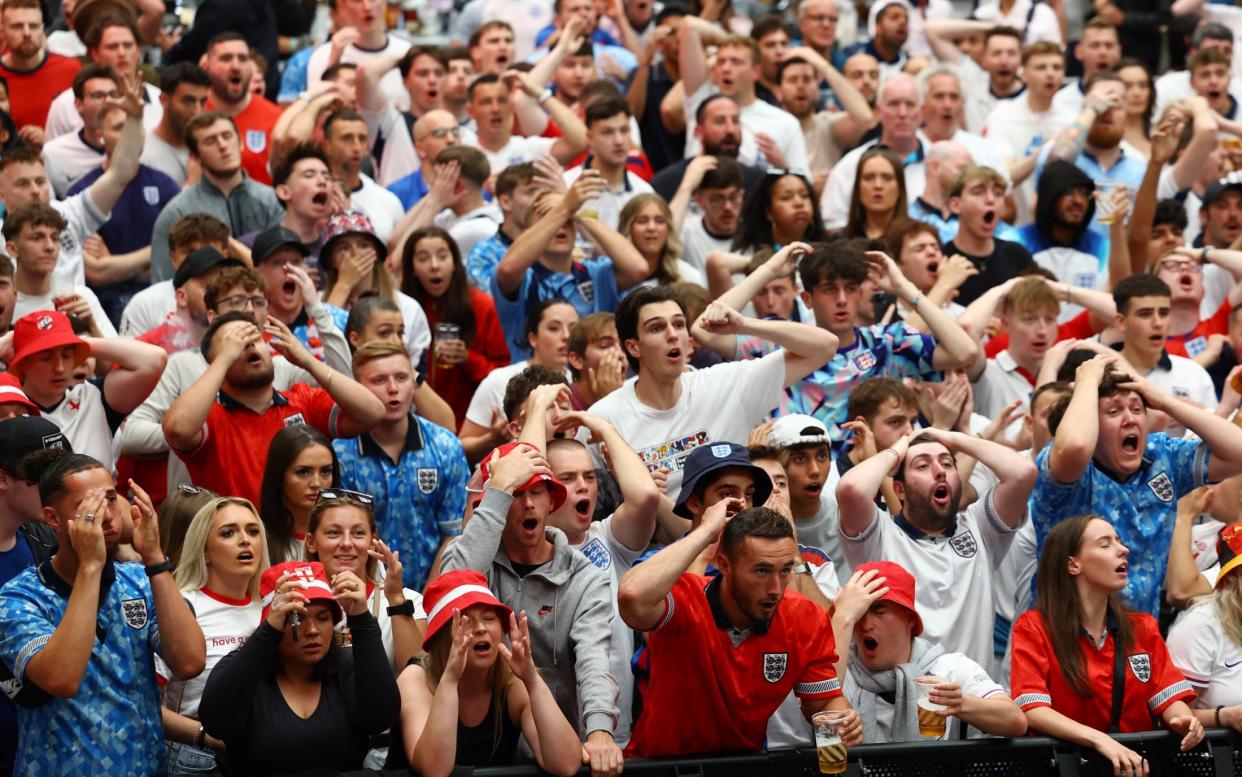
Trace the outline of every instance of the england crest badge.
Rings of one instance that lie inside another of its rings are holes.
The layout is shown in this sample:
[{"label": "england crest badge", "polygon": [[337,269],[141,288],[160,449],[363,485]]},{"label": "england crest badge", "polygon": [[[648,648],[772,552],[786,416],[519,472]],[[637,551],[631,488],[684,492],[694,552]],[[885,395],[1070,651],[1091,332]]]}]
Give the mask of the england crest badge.
[{"label": "england crest badge", "polygon": [[1132,673],[1140,682],[1145,683],[1149,682],[1151,675],[1151,665],[1149,653],[1139,653],[1129,656],[1128,659]]},{"label": "england crest badge", "polygon": [[775,683],[781,680],[786,671],[788,659],[788,653],[765,653],[763,656],[763,675],[765,680],[770,683]]},{"label": "england crest badge", "polygon": [[964,558],[971,558],[975,556],[977,552],[977,545],[973,534],[968,531],[957,535],[950,540],[950,545],[955,552],[960,556]]},{"label": "england crest badge", "polygon": [[434,468],[418,468],[416,475],[416,481],[420,492],[426,495],[434,492],[438,485],[438,469]]},{"label": "england crest badge", "polygon": [[122,609],[122,613],[127,624],[134,629],[141,629],[146,626],[148,619],[148,613],[146,601],[140,598],[123,600],[121,604]]},{"label": "england crest badge", "polygon": [[253,153],[260,154],[267,148],[267,134],[260,130],[247,130],[245,134],[245,140],[246,148]]},{"label": "england crest badge", "polygon": [[159,204],[160,194],[158,187],[154,186],[143,186],[143,192],[144,200],[150,205],[154,206]]},{"label": "england crest badge", "polygon": [[1166,503],[1171,503],[1174,498],[1174,489],[1169,477],[1166,473],[1162,472],[1148,481],[1148,485],[1157,498]]}]

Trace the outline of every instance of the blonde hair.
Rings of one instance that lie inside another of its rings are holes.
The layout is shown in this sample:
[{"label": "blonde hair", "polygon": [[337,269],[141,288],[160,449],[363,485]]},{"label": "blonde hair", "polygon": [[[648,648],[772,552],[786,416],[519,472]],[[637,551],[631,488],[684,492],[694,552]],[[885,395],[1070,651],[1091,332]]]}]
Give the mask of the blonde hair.
[{"label": "blonde hair", "polygon": [[373,340],[358,347],[354,352],[352,360],[352,371],[356,375],[360,367],[372,361],[393,356],[404,356],[408,361],[409,355],[404,346],[388,340]]},{"label": "blonde hair", "polygon": [[270,566],[266,530],[254,506],[249,500],[238,497],[218,497],[210,501],[198,510],[189,524],[181,550],[180,562],[173,574],[180,590],[187,591],[198,590],[207,585],[209,573],[206,555],[206,546],[213,521],[221,508],[234,505],[246,508],[255,518],[258,523],[262,544],[258,554],[259,563],[247,586],[250,596],[257,599],[260,595],[259,587],[262,574]]},{"label": "blonde hair", "polygon": [[1198,597],[1197,601],[1213,604],[1222,629],[1234,644],[1242,646],[1242,575],[1232,570],[1222,580],[1218,581],[1218,586],[1212,594]]},{"label": "blonde hair", "polygon": [[618,232],[632,243],[632,226],[640,211],[650,204],[655,204],[665,219],[668,227],[668,233],[663,252],[659,260],[655,274],[660,283],[666,285],[682,281],[677,265],[683,254],[683,247],[674,227],[674,220],[668,204],[660,194],[652,192],[645,192],[632,197],[622,209],[619,215]]},{"label": "blonde hair", "polygon": [[[346,496],[330,499],[320,498],[312,509],[308,520],[307,533],[308,539],[314,535],[323,519],[324,515],[330,510],[341,508],[352,508],[362,513],[366,518],[373,538],[379,536],[376,522],[372,508],[352,497]],[[379,579],[378,560],[368,554],[364,572],[366,579],[378,583]],[[317,552],[310,551],[309,546],[304,544],[303,553],[303,560],[310,561],[321,561]]]}]

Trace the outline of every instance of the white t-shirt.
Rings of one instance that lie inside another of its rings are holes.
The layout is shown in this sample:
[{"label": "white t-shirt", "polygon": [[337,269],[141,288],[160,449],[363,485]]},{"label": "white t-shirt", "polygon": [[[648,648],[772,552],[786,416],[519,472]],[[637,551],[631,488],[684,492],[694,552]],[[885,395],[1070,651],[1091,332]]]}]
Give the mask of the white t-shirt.
[{"label": "white t-shirt", "polygon": [[[465,419],[486,428],[490,428],[492,424],[492,417],[494,413],[504,418],[503,402],[506,389],[510,380],[530,365],[530,361],[525,360],[495,369],[481,380],[468,406]],[[568,380],[573,381],[567,366],[565,372]]]},{"label": "white t-shirt", "polygon": [[[926,675],[940,677],[959,685],[964,696],[983,698],[1006,694],[1005,689],[993,680],[985,669],[970,658],[960,653],[946,653],[933,660],[928,666]],[[867,720],[863,722],[877,738],[868,741],[891,742],[894,713],[894,706],[881,697],[876,697],[876,720]],[[857,707],[861,699],[861,690],[848,671],[843,681],[843,693],[853,706]],[[946,730],[939,740],[951,740],[960,738],[960,720],[954,716],[946,719]],[[977,734],[976,729],[971,729],[972,734]]]},{"label": "white t-shirt", "polygon": [[[339,62],[359,64],[372,58],[393,54],[402,55],[408,51],[411,44],[407,41],[394,35],[388,35],[384,48],[375,51],[361,49],[351,43],[346,46],[341,55]],[[392,68],[381,77],[380,86],[388,100],[394,103],[399,110],[408,112],[410,105],[409,96],[398,68]],[[322,75],[327,68],[331,50],[331,43],[324,43],[316,48],[311,55],[307,67],[307,87],[309,88],[322,81]]]},{"label": "white t-shirt", "polygon": [[961,77],[963,88],[964,116],[968,132],[982,136],[987,118],[1000,104],[1025,98],[1024,88],[1015,94],[1002,97],[992,91],[990,74],[969,56],[962,55],[954,64]]},{"label": "white t-shirt", "polygon": [[622,746],[628,742],[632,725],[633,681],[631,661],[634,651],[634,633],[623,621],[619,612],[617,596],[621,579],[644,551],[630,549],[617,539],[612,529],[615,513],[602,521],[591,522],[587,530],[587,538],[581,545],[573,546],[596,566],[606,573],[610,588],[610,597],[614,605],[610,649],[610,673],[617,683],[619,691],[618,704],[619,716],[613,738]]},{"label": "white t-shirt", "polygon": [[[848,580],[845,559],[842,552],[838,524],[838,513],[835,495],[835,482],[831,484],[826,483],[820,494],[818,511],[812,516],[806,519],[795,519],[798,543],[819,548],[831,558],[838,575],[845,575],[841,582]],[[836,466],[834,461],[830,468],[830,474],[836,472]]]},{"label": "white t-shirt", "polygon": [[[635,195],[654,191],[649,184],[627,169],[625,173],[625,181],[619,190],[606,189],[597,197],[588,202],[584,208],[597,211],[600,222],[615,230],[619,228],[620,212]],[[566,186],[572,185],[581,174],[584,168],[580,165],[566,171],[563,176]]]},{"label": "white t-shirt", "polygon": [[[1016,161],[1037,154],[1044,144],[1073,121],[1075,115],[1058,109],[1054,102],[1047,111],[1036,112],[1031,109],[1028,98],[1025,94],[1017,98],[998,102],[985,121],[982,134],[987,140],[999,143],[1007,159]],[[1013,224],[1020,226],[1031,222],[1034,218],[1035,182],[1033,174],[1013,189],[1017,214]]]},{"label": "white t-shirt", "polygon": [[[1149,382],[1179,398],[1190,401],[1209,411],[1214,410],[1218,404],[1214,384],[1206,370],[1191,359],[1167,353],[1168,363],[1162,358],[1157,364],[1145,377]],[[1185,433],[1185,427],[1174,425],[1165,430],[1168,435],[1176,437]]]},{"label": "white t-shirt", "polygon": [[360,174],[361,188],[351,193],[350,200],[351,208],[362,211],[368,215],[380,240],[386,245],[394,229],[405,214],[405,210],[400,200],[394,193],[379,185],[364,173]]},{"label": "white t-shirt", "polygon": [[1242,704],[1242,648],[1225,634],[1214,600],[1193,605],[1170,629],[1167,641],[1169,653],[1174,665],[1194,687],[1197,694],[1194,707],[1201,709],[1212,709],[1219,705],[1231,706]]},{"label": "white t-shirt", "polygon": [[67,389],[63,398],[53,409],[41,413],[43,417],[58,426],[75,453],[85,454],[104,464],[111,471],[117,461],[114,452],[114,436],[108,422],[101,391],[90,380]]},{"label": "white t-shirt", "polygon": [[674,406],[666,410],[657,410],[640,402],[635,393],[636,378],[629,379],[618,389],[594,404],[589,411],[610,422],[643,459],[650,469],[665,467],[670,469],[666,491],[674,500],[680,489],[685,458],[694,448],[714,442],[733,442],[744,446],[752,429],[780,402],[785,376],[784,351],[778,351],[756,360],[722,364],[680,375],[681,394]]},{"label": "white t-shirt", "polygon": [[[67,134],[74,133],[83,128],[84,122],[74,105],[75,99],[72,88],[63,91],[53,99],[48,112],[44,133],[49,141]],[[163,108],[160,101],[161,91],[157,86],[144,82],[145,98],[143,109],[143,127],[149,132],[159,124],[163,116]]]},{"label": "white t-shirt", "polygon": [[705,273],[707,255],[713,251],[730,251],[733,240],[732,236],[722,238],[713,236],[706,230],[702,215],[687,215],[684,220],[680,235],[683,246],[683,260]]},{"label": "white t-shirt", "polygon": [[542,156],[550,154],[557,139],[533,136],[525,137],[513,134],[505,145],[493,152],[479,143],[478,148],[487,158],[492,174],[497,175],[507,167],[512,165],[533,161]]},{"label": "white t-shirt", "polygon": [[176,310],[175,291],[172,280],[156,282],[135,294],[123,311],[120,323],[120,335],[127,337],[135,337],[151,330],[162,324],[170,313]]},{"label": "white t-shirt", "polygon": [[256,599],[236,600],[228,599],[205,588],[197,591],[182,591],[182,595],[191,608],[206,641],[206,662],[203,671],[196,677],[189,680],[176,680],[161,658],[155,656],[157,674],[166,681],[163,696],[163,706],[184,716],[197,719],[200,700],[209,676],[215,665],[225,656],[245,643],[260,623],[263,603]]},{"label": "white t-shirt", "polygon": [[[90,308],[92,316],[103,337],[115,337],[117,333],[107,315],[102,308],[96,295],[91,289],[83,285],[78,285],[73,288],[73,292],[86,300]],[[18,292],[12,318],[13,322],[32,312],[42,310],[54,310],[53,297],[51,292],[45,295],[34,295]]]},{"label": "white t-shirt", "polygon": [[[1029,406],[1029,398],[1034,388],[1028,380],[1018,371],[1019,367],[1008,351],[1004,349],[994,358],[987,360],[983,371],[977,380],[973,382],[974,411],[989,418],[997,418],[1009,403],[1018,400],[1022,400],[1024,409]],[[1010,436],[1017,432],[1022,420],[1018,419],[1005,431]]]},{"label": "white t-shirt", "polygon": [[[396,666],[396,659],[392,628],[392,617],[387,612],[388,605],[381,586],[368,581],[367,585],[372,588],[368,601],[368,609],[379,625],[384,649],[391,667],[398,673],[405,667]],[[403,593],[407,601],[413,602],[414,607],[413,620],[426,620],[427,616],[423,606],[423,598],[421,594],[409,588],[403,588]],[[347,621],[343,619],[335,625],[337,631],[343,634],[347,631]]]},{"label": "white t-shirt", "polygon": [[423,308],[416,300],[402,292],[395,291],[395,301],[402,315],[405,328],[404,342],[407,352],[416,367],[419,363],[422,357],[431,344],[431,337],[430,326]]},{"label": "white t-shirt", "polygon": [[168,144],[153,131],[149,131],[145,137],[143,151],[140,160],[142,164],[164,173],[180,186],[184,186],[188,175],[189,152],[187,147],[176,148]]},{"label": "white t-shirt", "polygon": [[1085,98],[1079,80],[1074,79],[1061,88],[1053,97],[1053,109],[1076,117],[1082,109]]},{"label": "white t-shirt", "polygon": [[983,666],[992,666],[994,652],[993,635],[995,604],[995,579],[1000,565],[1012,542],[1015,531],[1003,523],[992,504],[993,491],[989,490],[960,514],[952,537],[925,535],[908,524],[900,525],[887,512],[876,509],[870,525],[858,537],[849,537],[841,530],[843,553],[851,569],[867,561],[885,560],[897,563],[909,571],[919,583],[916,589],[916,605],[924,624],[924,638],[953,652],[961,652]]},{"label": "white t-shirt", "polygon": [[[785,157],[785,168],[811,176],[805,140],[800,123],[793,115],[763,100],[755,99],[752,103],[740,109],[740,118],[743,130],[737,161],[743,164],[769,168],[778,167],[762,156],[755,140],[755,133],[761,132],[771,137]],[[720,93],[719,87],[707,80],[685,103],[686,139],[685,157],[690,158],[700,153],[701,144],[695,135],[696,113],[699,105],[709,97]]]},{"label": "white t-shirt", "polygon": [[60,199],[64,199],[73,183],[101,165],[105,158],[102,147],[98,148],[88,145],[80,132],[72,132],[60,136],[47,142],[42,149],[43,160],[47,176],[55,196]]},{"label": "white t-shirt", "polygon": [[[994,22],[998,25],[1011,26],[1024,34],[1023,46],[1040,41],[1047,41],[1059,44],[1063,43],[1059,22],[1055,13],[1049,5],[1031,0],[1017,0],[1007,13],[1001,13],[999,0],[989,0],[978,5],[973,13],[973,17],[981,21]],[[1031,19],[1028,25],[1028,15]],[[1032,2],[1034,7],[1032,14]]]},{"label": "white t-shirt", "polygon": [[504,217],[498,206],[493,203],[486,203],[459,216],[449,209],[442,210],[434,219],[435,225],[448,231],[457,244],[461,256],[468,256],[474,245],[496,234],[503,222]]},{"label": "white t-shirt", "polygon": [[[1101,291],[1109,291],[1109,280],[1107,272],[1107,263],[1094,255],[1069,246],[1052,245],[1031,255],[1036,264],[1054,273],[1056,277],[1073,286]],[[1059,324],[1063,324],[1080,314],[1084,308],[1074,303],[1061,303],[1057,320]]]}]

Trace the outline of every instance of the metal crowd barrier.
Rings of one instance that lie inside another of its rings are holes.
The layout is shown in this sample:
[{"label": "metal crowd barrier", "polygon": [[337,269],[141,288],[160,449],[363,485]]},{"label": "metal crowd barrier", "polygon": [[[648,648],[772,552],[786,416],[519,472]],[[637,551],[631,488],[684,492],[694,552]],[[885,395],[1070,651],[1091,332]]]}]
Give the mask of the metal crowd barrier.
[{"label": "metal crowd barrier", "polygon": [[[846,777],[1105,777],[1113,774],[1111,765],[1091,750],[1049,738],[1017,738],[865,745],[850,750]],[[1212,729],[1196,750],[1179,753],[1180,737],[1163,731],[1115,735],[1115,739],[1148,759],[1151,777],[1230,777],[1236,773],[1242,777],[1242,735],[1223,729]],[[698,758],[626,760],[624,777],[811,777],[820,773],[814,748]],[[535,777],[544,773],[532,767],[481,768],[457,767],[452,777]],[[347,777],[413,777],[411,771],[362,771],[348,773]],[[589,769],[583,769],[578,777],[589,777]]]}]

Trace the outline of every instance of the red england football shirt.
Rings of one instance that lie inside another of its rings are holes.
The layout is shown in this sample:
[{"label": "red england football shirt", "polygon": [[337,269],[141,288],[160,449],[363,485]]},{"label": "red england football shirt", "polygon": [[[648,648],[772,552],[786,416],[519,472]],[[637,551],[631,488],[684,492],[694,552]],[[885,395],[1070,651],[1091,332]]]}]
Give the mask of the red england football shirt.
[{"label": "red england football shirt", "polygon": [[1232,307],[1227,298],[1222,305],[1210,318],[1201,320],[1193,330],[1183,335],[1171,335],[1166,338],[1165,348],[1168,353],[1189,358],[1196,356],[1206,348],[1209,336],[1213,334],[1227,335]]},{"label": "red england football shirt", "polygon": [[[1097,648],[1084,634],[1079,640],[1086,680],[1093,693],[1081,696],[1069,685],[1059,667],[1042,617],[1038,611],[1030,610],[1019,616],[1012,629],[1013,650],[1011,675],[1012,697],[1023,711],[1048,706],[1082,724],[1100,731],[1109,730],[1113,680],[1114,640],[1110,633],[1102,648]],[[1122,733],[1149,731],[1157,727],[1152,722],[1175,700],[1191,702],[1195,696],[1192,686],[1173,665],[1154,618],[1144,613],[1131,613],[1129,617],[1134,636],[1125,664],[1125,689],[1119,728]]]},{"label": "red england football shirt", "polygon": [[29,71],[14,70],[0,63],[0,74],[7,80],[11,109],[11,116],[17,129],[33,124],[41,129],[45,126],[52,100],[65,90],[71,88],[74,77],[82,66],[78,60],[50,53],[38,67]]},{"label": "red england football shirt", "polygon": [[[276,105],[259,95],[252,95],[247,107],[233,118],[239,132],[242,146],[242,167],[252,179],[269,186],[273,183],[268,167],[272,132],[283,111]],[[213,110],[214,106],[208,101],[207,110]]]},{"label": "red england football shirt", "polygon": [[643,710],[625,752],[625,756],[654,757],[758,750],[763,746],[768,720],[792,691],[801,698],[829,699],[842,695],[834,669],[837,658],[829,614],[804,596],[788,588],[766,628],[752,628],[735,648],[730,627],[713,608],[713,598],[718,602],[720,580],[687,573],[682,575],[666,598],[667,613],[657,628],[646,634],[651,674],[643,696]]},{"label": "red england football shirt", "polygon": [[325,390],[295,383],[287,392],[273,391],[273,401],[263,413],[256,413],[222,392],[210,411],[203,429],[203,440],[193,451],[175,451],[185,463],[193,484],[209,489],[222,496],[241,496],[257,504],[268,451],[273,436],[283,428],[301,424],[313,427],[331,437],[337,436],[340,418],[339,408]]}]

